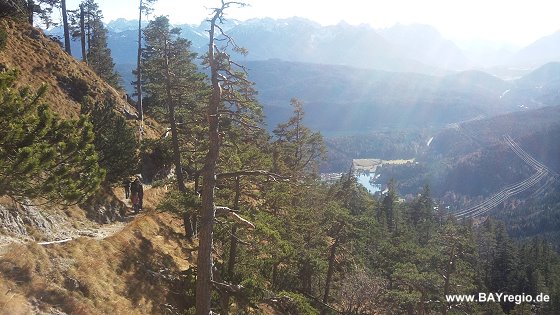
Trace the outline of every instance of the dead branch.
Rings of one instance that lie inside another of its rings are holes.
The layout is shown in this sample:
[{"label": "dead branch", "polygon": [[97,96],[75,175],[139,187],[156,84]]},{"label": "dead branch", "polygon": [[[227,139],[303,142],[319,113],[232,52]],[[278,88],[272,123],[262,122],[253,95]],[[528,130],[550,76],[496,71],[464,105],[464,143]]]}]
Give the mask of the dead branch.
[{"label": "dead branch", "polygon": [[230,232],[228,232],[229,235],[235,239],[236,239],[237,242],[241,244],[249,246],[252,245],[252,244],[246,241],[242,240],[235,235]]},{"label": "dead branch", "polygon": [[228,207],[220,206],[216,206],[215,209],[215,215],[216,217],[221,216],[227,216],[241,225],[250,228],[254,229],[255,225],[246,219],[242,217],[239,214],[235,213],[239,211],[231,209]]},{"label": "dead branch", "polygon": [[234,220],[238,223],[248,228],[254,229],[255,227],[255,225],[249,221],[240,216],[236,213],[235,212],[231,212],[228,214],[229,218],[230,218]]},{"label": "dead branch", "polygon": [[215,209],[215,216],[217,217],[221,216],[225,216],[231,212],[238,212],[238,210],[235,210],[228,207],[222,206],[216,206]]},{"label": "dead branch", "polygon": [[231,293],[237,293],[241,291],[244,287],[238,284],[232,284],[224,282],[217,282],[212,280],[211,283],[220,291],[225,291]]},{"label": "dead branch", "polygon": [[64,243],[72,240],[72,238],[68,238],[66,239],[54,241],[44,242],[37,242],[38,245],[48,245],[53,244]]}]

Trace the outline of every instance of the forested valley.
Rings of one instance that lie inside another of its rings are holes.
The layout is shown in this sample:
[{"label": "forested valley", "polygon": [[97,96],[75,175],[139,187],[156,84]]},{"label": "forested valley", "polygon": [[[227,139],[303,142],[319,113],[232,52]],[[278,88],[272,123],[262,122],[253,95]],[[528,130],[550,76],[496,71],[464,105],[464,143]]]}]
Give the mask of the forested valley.
[{"label": "forested valley", "polygon": [[[235,56],[249,53],[221,28],[227,12],[244,4],[221,0],[221,6],[209,10],[207,54],[198,55],[165,16],[150,17],[145,27],[138,29],[137,63],[134,95],[126,96],[107,45],[107,32],[102,22],[102,11],[94,0],[85,0],[66,17],[66,2],[0,0],[0,259],[0,314],[348,314],[560,314],[560,261],[557,226],[560,203],[557,180],[542,197],[505,203],[495,216],[457,217],[446,206],[460,198],[446,195],[450,186],[457,195],[482,196],[502,187],[491,180],[499,173],[511,181],[522,180],[534,172],[494,139],[503,141],[498,122],[476,120],[436,134],[433,128],[374,132],[362,137],[344,136],[327,139],[305,124],[306,103],[296,97],[284,100],[292,113],[287,120],[268,127],[249,70]],[[382,159],[418,158],[419,163],[384,167],[384,191],[373,195],[358,183],[347,160],[371,155]],[[538,145],[537,141],[557,141],[557,137],[539,137],[557,133],[556,110],[548,110],[549,125],[535,119],[531,134],[512,134],[526,148],[553,147],[540,155],[546,165],[559,172],[556,146]],[[54,5],[65,13],[66,43],[58,43],[30,24],[37,17],[47,18]],[[141,178],[146,191],[144,210],[130,214],[129,203],[123,196],[123,185],[132,177]],[[85,221],[113,228],[115,222],[123,224],[101,236],[84,234]],[[466,181],[464,174],[483,165],[488,177],[479,185]],[[70,36],[81,42],[82,60],[75,60],[68,51]],[[320,171],[344,169],[344,174],[334,182],[320,181]],[[442,160],[450,167],[430,185],[424,184]],[[140,0],[140,18],[146,17],[155,1]],[[473,131],[484,145],[463,135]],[[474,302],[455,298],[474,295]],[[481,294],[494,297],[482,301]]]}]

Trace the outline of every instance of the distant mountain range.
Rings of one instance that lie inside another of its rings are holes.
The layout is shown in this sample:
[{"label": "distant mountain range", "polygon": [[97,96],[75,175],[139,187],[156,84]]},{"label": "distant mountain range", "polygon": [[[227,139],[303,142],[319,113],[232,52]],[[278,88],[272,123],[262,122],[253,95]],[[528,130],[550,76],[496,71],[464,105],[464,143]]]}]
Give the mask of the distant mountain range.
[{"label": "distant mountain range", "polygon": [[404,52],[406,58],[419,61],[424,64],[447,70],[463,70],[471,68],[476,64],[466,56],[464,52],[451,41],[444,39],[440,33],[434,28],[430,26],[420,24],[406,25],[398,24],[390,28],[384,29],[379,31],[384,38]]},{"label": "distant mountain range", "polygon": [[[422,185],[429,184],[435,196],[448,204],[469,207],[485,200],[498,200],[492,209],[501,209],[507,215],[522,202],[535,202],[535,209],[541,209],[540,203],[551,204],[548,199],[558,195],[560,112],[560,32],[540,39],[517,52],[510,47],[490,46],[491,50],[467,51],[441,36],[434,28],[424,25],[399,25],[383,30],[375,30],[368,26],[352,26],[344,23],[325,27],[300,17],[280,20],[259,19],[242,22],[230,21],[222,27],[240,44],[249,50],[249,56],[237,58],[248,68],[249,79],[255,82],[259,100],[265,110],[267,126],[270,130],[291,116],[290,98],[295,97],[304,102],[305,125],[328,136],[329,160],[324,170],[340,172],[347,170],[352,158],[414,158],[416,162],[400,166],[382,167],[378,181],[385,183],[389,178],[397,179],[401,193],[414,195]],[[126,83],[133,81],[131,70],[135,68],[137,21],[116,20],[108,24],[109,43],[117,68]],[[201,55],[205,53],[208,40],[205,23],[198,26],[180,25],[183,36],[191,41],[193,50]],[[549,174],[532,183],[535,169],[513,149],[506,139],[511,139],[536,160],[547,165]],[[522,193],[513,195],[517,183],[536,189],[524,189]],[[524,218],[522,213],[508,217],[515,222]],[[541,221],[549,218],[541,214],[533,214]],[[73,52],[80,52],[76,42]],[[491,65],[498,68],[482,68]]]},{"label": "distant mountain range", "polygon": [[[249,50],[249,56],[238,58],[250,69],[249,78],[256,83],[260,102],[264,105],[269,128],[289,117],[289,99],[296,96],[304,102],[309,126],[324,132],[350,132],[403,126],[442,125],[519,110],[559,104],[560,66],[556,63],[550,63],[519,79],[506,81],[480,71],[456,72],[476,66],[465,53],[451,41],[443,38],[433,27],[425,25],[399,25],[378,31],[366,25],[354,26],[344,23],[325,27],[301,17],[277,20],[267,18],[244,21],[228,21],[223,27],[239,44]],[[135,67],[137,22],[120,19],[107,24],[109,32],[108,43],[126,88],[131,92],[132,71]],[[504,60],[511,60],[510,66],[533,67],[544,62],[560,61],[560,32],[539,40]],[[196,25],[179,25],[183,36],[191,41],[193,50],[202,55],[206,51],[207,39],[206,24]],[[73,53],[79,53],[78,43],[74,42]]]},{"label": "distant mountain range", "polygon": [[[475,52],[462,50],[451,41],[447,40],[433,27],[419,24],[407,25],[396,25],[390,28],[378,30],[366,25],[353,26],[343,22],[332,26],[322,26],[305,18],[276,19],[269,18],[255,19],[242,22],[229,19],[223,27],[242,46],[250,50],[246,60],[255,60],[280,59],[286,61],[341,65],[363,68],[392,71],[437,74],[453,71],[496,66],[519,68],[534,68],[552,61],[560,61],[560,32],[542,38],[530,45],[516,52],[511,47],[491,46],[487,43]],[[112,50],[114,59],[117,64],[132,63],[130,48],[136,44],[138,21],[132,20],[118,19],[107,24],[109,32],[109,45]],[[206,21],[199,25],[175,25],[182,30],[182,35],[191,41],[196,52],[203,54],[206,50],[207,40]],[[50,34],[61,35],[60,29],[52,29]],[[79,53],[77,42],[74,52]]]},{"label": "distant mountain range", "polygon": [[254,81],[259,92],[259,100],[264,106],[269,126],[274,126],[279,122],[286,120],[290,113],[289,102],[290,97],[296,97],[303,101],[306,112],[306,123],[312,128],[327,133],[354,133],[391,128],[432,127],[502,114],[509,112],[549,106],[560,105],[560,63],[550,63],[517,80],[507,81],[480,71],[466,71],[443,76],[362,69],[342,66],[287,62],[278,60],[248,61],[249,78]]},{"label": "distant mountain range", "polygon": [[551,61],[560,61],[560,30],[553,34],[542,38],[519,51],[508,60],[509,64],[525,67],[535,67]]}]

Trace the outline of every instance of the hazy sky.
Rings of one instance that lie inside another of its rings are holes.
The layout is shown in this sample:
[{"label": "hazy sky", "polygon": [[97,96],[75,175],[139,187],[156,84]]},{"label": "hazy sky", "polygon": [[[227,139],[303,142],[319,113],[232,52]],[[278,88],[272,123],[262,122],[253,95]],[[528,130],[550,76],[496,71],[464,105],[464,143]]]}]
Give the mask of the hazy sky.
[{"label": "hazy sky", "polygon": [[[503,41],[521,45],[527,45],[541,37],[552,34],[560,30],[560,1],[556,0],[338,0],[246,0],[250,7],[230,10],[228,16],[240,20],[263,17],[284,18],[295,16],[304,17],[324,25],[338,24],[341,20],[351,24],[369,24],[375,28],[389,27],[397,23],[406,24],[419,23],[433,25],[445,38],[462,40],[479,39],[486,39]],[[211,8],[217,6],[219,0],[160,0],[156,3],[154,15],[168,15],[173,23],[181,23],[198,24],[208,16]],[[107,22],[117,18],[137,19],[138,0],[97,0],[103,12]],[[77,6],[78,0],[67,0],[69,9]]]}]

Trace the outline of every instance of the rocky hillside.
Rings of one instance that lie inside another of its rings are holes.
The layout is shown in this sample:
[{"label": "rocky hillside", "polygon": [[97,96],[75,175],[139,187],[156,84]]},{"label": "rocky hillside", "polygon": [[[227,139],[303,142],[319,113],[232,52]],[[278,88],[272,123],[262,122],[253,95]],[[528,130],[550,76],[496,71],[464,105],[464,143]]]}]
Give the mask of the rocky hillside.
[{"label": "rocky hillside", "polygon": [[[104,187],[90,199],[78,205],[66,206],[47,204],[32,200],[17,204],[10,198],[0,196],[0,308],[0,314],[150,314],[171,312],[175,306],[189,304],[183,293],[179,295],[171,292],[177,282],[183,284],[192,256],[184,250],[192,245],[183,244],[180,222],[172,216],[155,212],[156,205],[166,193],[164,188],[146,188],[144,203],[147,213],[137,216],[129,216],[129,201],[125,200],[123,190],[118,187]],[[65,53],[58,44],[39,30],[18,21],[1,18],[0,27],[7,35],[4,49],[0,53],[0,71],[15,69],[18,73],[17,85],[37,90],[43,83],[49,87],[43,99],[61,119],[78,119],[82,100],[86,95],[97,100],[108,100],[116,104],[115,110],[128,118],[127,123],[137,126],[133,105],[128,103],[124,93],[111,87],[84,64]],[[162,128],[148,118],[145,128],[145,137],[152,138],[161,136]]]},{"label": "rocky hillside", "polygon": [[101,80],[93,71],[72,57],[67,55],[57,43],[49,38],[40,30],[23,23],[3,18],[0,22],[0,27],[4,28],[8,34],[7,46],[0,55],[0,69],[15,69],[19,70],[18,82],[23,86],[29,86],[35,89],[46,83],[49,87],[49,91],[45,96],[44,101],[50,104],[53,110],[64,118],[75,118],[79,115],[81,98],[88,92],[94,97],[104,95],[116,100],[120,108],[131,108],[125,101],[124,95],[120,93]]},{"label": "rocky hillside", "polygon": [[[133,102],[127,102],[126,92],[116,90],[98,76],[86,65],[65,53],[58,43],[44,34],[42,30],[30,26],[26,23],[9,19],[0,19],[0,27],[7,32],[7,45],[0,55],[0,70],[18,69],[18,84],[22,86],[28,86],[35,90],[43,84],[48,85],[48,90],[43,99],[59,115],[63,118],[77,118],[80,113],[80,107],[84,96],[88,96],[94,99],[107,99],[116,104],[116,110],[128,118],[136,118],[136,112]],[[148,119],[144,128],[147,138],[159,137],[162,131],[153,121]],[[138,124],[134,119],[129,119],[129,124]]]}]

